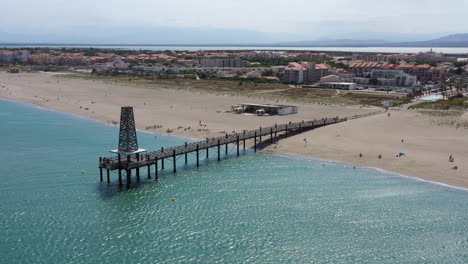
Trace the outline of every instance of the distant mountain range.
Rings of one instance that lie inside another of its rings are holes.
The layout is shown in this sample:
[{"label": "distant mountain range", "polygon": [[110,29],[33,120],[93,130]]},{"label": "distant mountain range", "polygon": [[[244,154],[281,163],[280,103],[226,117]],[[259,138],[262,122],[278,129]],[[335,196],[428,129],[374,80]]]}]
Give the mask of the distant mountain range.
[{"label": "distant mountain range", "polygon": [[398,47],[468,47],[468,33],[463,34],[458,34],[450,35],[431,40],[426,41],[404,42],[394,42],[382,40],[359,40],[345,39],[329,40],[307,41],[289,42],[285,42],[274,44],[280,46],[311,46],[322,47],[326,46],[331,47]]}]

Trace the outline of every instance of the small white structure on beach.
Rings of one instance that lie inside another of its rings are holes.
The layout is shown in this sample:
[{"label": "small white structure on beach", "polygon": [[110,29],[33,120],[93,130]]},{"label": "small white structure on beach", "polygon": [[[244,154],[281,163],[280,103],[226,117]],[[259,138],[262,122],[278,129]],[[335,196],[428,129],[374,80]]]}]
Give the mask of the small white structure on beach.
[{"label": "small white structure on beach", "polygon": [[338,82],[325,82],[319,84],[321,88],[338,89],[351,90],[355,90],[357,89],[357,85],[356,83]]},{"label": "small white structure on beach", "polygon": [[260,116],[267,115],[285,115],[294,114],[298,112],[298,106],[283,105],[261,104],[254,104],[244,103],[237,105],[231,106],[232,112],[239,114],[244,113],[248,113],[255,114]]}]

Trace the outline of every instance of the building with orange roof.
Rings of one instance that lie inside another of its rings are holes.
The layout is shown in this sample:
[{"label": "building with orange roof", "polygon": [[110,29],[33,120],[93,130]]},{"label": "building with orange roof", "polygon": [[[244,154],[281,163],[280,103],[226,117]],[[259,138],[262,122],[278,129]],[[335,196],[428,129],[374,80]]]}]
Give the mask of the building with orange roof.
[{"label": "building with orange roof", "polygon": [[316,82],[320,80],[320,78],[326,76],[330,74],[330,70],[328,65],[324,64],[316,64],[312,62],[305,62],[297,63],[293,62],[288,65],[284,70],[283,82],[287,83],[291,83],[298,84],[305,82]]}]

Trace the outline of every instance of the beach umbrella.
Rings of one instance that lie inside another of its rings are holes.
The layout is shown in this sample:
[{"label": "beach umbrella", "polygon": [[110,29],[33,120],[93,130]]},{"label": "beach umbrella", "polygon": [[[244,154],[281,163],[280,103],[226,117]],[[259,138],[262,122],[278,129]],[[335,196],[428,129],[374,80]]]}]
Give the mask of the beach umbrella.
[{"label": "beach umbrella", "polygon": [[405,153],[401,152],[399,154],[400,156],[407,155]]}]

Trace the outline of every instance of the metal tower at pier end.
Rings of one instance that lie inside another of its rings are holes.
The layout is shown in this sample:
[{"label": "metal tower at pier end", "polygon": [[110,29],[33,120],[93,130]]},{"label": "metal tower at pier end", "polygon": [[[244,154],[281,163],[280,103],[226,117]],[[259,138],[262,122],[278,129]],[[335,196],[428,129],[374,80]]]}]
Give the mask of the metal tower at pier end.
[{"label": "metal tower at pier end", "polygon": [[146,151],[146,150],[138,148],[138,143],[134,118],[133,107],[129,106],[121,107],[120,129],[119,136],[119,144],[117,150],[113,150],[110,152],[126,155],[130,155],[140,153]]}]

